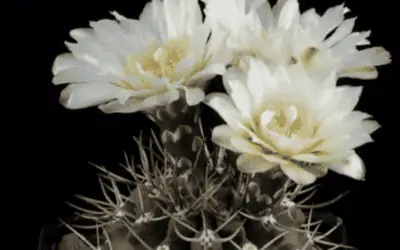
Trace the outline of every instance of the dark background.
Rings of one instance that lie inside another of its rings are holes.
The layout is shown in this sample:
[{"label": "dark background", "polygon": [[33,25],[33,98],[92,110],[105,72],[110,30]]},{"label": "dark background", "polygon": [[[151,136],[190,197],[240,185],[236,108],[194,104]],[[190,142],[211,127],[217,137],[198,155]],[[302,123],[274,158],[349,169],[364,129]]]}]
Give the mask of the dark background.
[{"label": "dark background", "polygon": [[[88,161],[112,167],[123,161],[124,151],[134,155],[135,147],[132,136],[138,136],[141,129],[146,133],[155,126],[141,114],[123,115],[105,115],[95,108],[76,111],[67,110],[57,103],[60,88],[52,85],[51,67],[55,56],[66,51],[63,41],[70,40],[68,33],[71,29],[88,26],[88,22],[112,17],[108,12],[115,10],[128,17],[137,18],[146,1],[131,0],[95,1],[43,1],[17,0],[10,3],[3,3],[0,12],[1,61],[2,109],[3,138],[1,186],[2,201],[6,207],[5,220],[5,237],[12,245],[5,244],[1,249],[34,249],[41,224],[46,221],[71,212],[64,203],[77,193],[89,195],[99,192],[94,169],[88,165]],[[374,136],[376,143],[366,145],[358,150],[367,167],[366,182],[360,182],[331,173],[322,180],[324,184],[316,200],[329,199],[348,189],[351,193],[328,210],[343,218],[347,226],[350,244],[362,250],[393,248],[398,241],[388,235],[398,230],[394,222],[397,205],[394,198],[397,185],[389,180],[397,166],[396,161],[386,164],[387,159],[397,159],[389,150],[390,141],[386,113],[390,112],[395,120],[396,106],[387,102],[397,100],[386,98],[395,83],[396,42],[398,33],[395,3],[389,0],[373,1],[348,0],[346,4],[358,18],[356,25],[357,30],[372,30],[371,41],[373,45],[381,45],[390,51],[395,59],[392,65],[379,67],[380,77],[372,81],[340,81],[344,83],[365,84],[364,92],[357,108],[373,115],[383,126]],[[328,7],[343,3],[338,0],[299,0],[303,11],[314,5],[320,14]],[[222,120],[207,108],[207,121],[217,124]]]}]

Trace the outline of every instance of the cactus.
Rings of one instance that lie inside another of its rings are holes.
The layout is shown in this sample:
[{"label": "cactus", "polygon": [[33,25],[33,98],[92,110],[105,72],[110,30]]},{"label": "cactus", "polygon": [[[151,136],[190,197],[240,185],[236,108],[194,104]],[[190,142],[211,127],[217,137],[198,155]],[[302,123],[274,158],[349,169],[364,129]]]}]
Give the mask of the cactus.
[{"label": "cactus", "polygon": [[[106,197],[104,201],[82,196],[77,196],[93,208],[85,208],[71,204],[79,212],[81,220],[92,222],[77,226],[78,220],[69,223],[61,222],[74,233],[64,236],[57,249],[91,250],[106,249],[110,250],[189,249],[240,249],[303,250],[349,248],[341,242],[331,243],[332,238],[344,239],[340,233],[343,228],[341,219],[331,215],[318,213],[312,210],[327,204],[313,205],[305,205],[316,191],[315,186],[304,188],[289,180],[278,168],[264,173],[248,174],[239,172],[235,166],[235,155],[222,149],[207,145],[199,116],[199,106],[190,108],[182,98],[172,104],[148,112],[148,116],[159,125],[161,132],[161,142],[153,132],[148,147],[141,136],[136,139],[140,153],[140,165],[129,163],[123,166],[129,177],[115,174],[100,166],[96,166],[100,171],[99,177],[101,189]],[[120,185],[129,185],[132,191],[124,195]],[[324,226],[328,229],[321,231]]]},{"label": "cactus", "polygon": [[[354,110],[363,88],[337,85],[339,78],[375,79],[378,75],[375,67],[391,63],[391,54],[382,47],[356,48],[367,43],[369,32],[352,32],[355,19],[346,19],[344,15],[350,10],[342,4],[331,8],[319,16],[313,8],[301,13],[298,0],[280,0],[273,7],[267,0],[203,1],[206,7],[201,8],[198,0],[153,0],[145,6],[138,19],[129,19],[113,11],[114,20],[105,19],[90,23],[91,28],[77,28],[69,33],[76,43],[66,43],[70,52],[57,56],[52,67],[54,84],[69,84],[60,93],[60,103],[68,109],[81,109],[96,106],[106,114],[143,112],[159,127],[159,135],[152,131],[149,142],[141,135],[135,139],[139,149],[140,162],[128,159],[118,171],[96,165],[103,199],[78,195],[83,205],[73,202],[67,203],[76,210],[77,217],[60,219],[59,225],[50,223],[44,226],[39,241],[39,250],[156,250],[239,249],[296,250],[347,249],[344,225],[340,218],[317,210],[340,199],[344,195],[320,204],[309,204],[317,188],[310,185],[330,170],[357,180],[365,180],[365,165],[354,149],[373,140],[371,134],[380,127],[368,114]],[[201,102],[214,109],[227,124],[214,127],[210,141],[201,121]],[[206,95],[209,81],[220,75],[226,94],[216,93]]]}]

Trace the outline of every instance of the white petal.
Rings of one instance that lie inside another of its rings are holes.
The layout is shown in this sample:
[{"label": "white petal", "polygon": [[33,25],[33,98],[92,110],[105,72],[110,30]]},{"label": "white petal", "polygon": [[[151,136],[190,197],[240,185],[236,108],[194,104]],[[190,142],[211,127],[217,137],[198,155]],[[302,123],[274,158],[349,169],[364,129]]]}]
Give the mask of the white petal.
[{"label": "white petal", "polygon": [[[258,135],[249,128],[246,126],[242,124],[240,124],[241,133],[246,133],[246,137],[247,136],[251,137],[251,141],[249,138],[247,141],[239,141],[234,143],[238,143],[244,147],[251,148],[252,152],[262,152],[263,150],[267,150],[272,152],[276,152],[276,148],[272,146],[262,139],[262,137]],[[254,143],[258,144],[256,147]],[[268,127],[264,129],[268,130]],[[274,160],[269,160],[272,161]]]},{"label": "white petal", "polygon": [[346,155],[346,153],[341,152],[339,153],[331,153],[328,155],[322,155],[306,154],[302,154],[296,155],[292,157],[295,160],[297,160],[312,163],[323,163],[330,162],[334,161],[338,159],[338,157],[343,157],[341,156]]},{"label": "white petal", "polygon": [[[163,0],[163,9],[165,17],[165,20],[168,32],[168,37],[170,38],[177,37],[181,36],[190,32],[194,25],[198,20],[199,16],[198,13],[191,13],[193,9],[197,9],[192,6],[198,7],[198,1],[188,0],[184,1],[178,0]],[[194,23],[192,18],[198,19]],[[197,6],[194,5],[197,3]]]},{"label": "white petal", "polygon": [[279,16],[278,22],[277,26],[283,28],[284,30],[288,30],[293,24],[297,24],[299,21],[300,16],[299,9],[299,4],[297,0],[288,0],[283,6]]},{"label": "white petal", "polygon": [[[302,63],[298,63],[293,65],[286,69],[284,67],[282,72],[280,68],[280,72],[284,79],[288,79],[286,81],[292,85],[293,84],[298,84],[302,85],[306,87],[308,83],[312,83],[314,81],[313,80],[310,76],[310,71],[306,69],[304,65]],[[319,53],[318,52],[317,57]]]},{"label": "white petal", "polygon": [[246,154],[241,154],[237,159],[236,163],[239,170],[240,171],[246,173],[258,173],[267,171],[277,165],[278,164],[271,163],[267,161],[263,158],[259,156],[257,156]]},{"label": "white petal", "polygon": [[256,146],[252,143],[248,141],[241,137],[235,136],[236,137],[231,137],[231,145],[232,143],[233,147],[237,149],[236,151],[239,151],[243,153],[247,153],[253,155],[260,155],[260,157],[262,153],[260,147]]},{"label": "white petal", "polygon": [[378,72],[376,68],[371,66],[367,66],[365,67],[355,68],[345,69],[341,71],[338,72],[338,77],[341,78],[346,78],[344,77],[355,79],[360,79],[364,80],[375,79],[378,77]]},{"label": "white petal", "polygon": [[251,13],[255,12],[259,20],[259,21],[264,28],[265,30],[269,30],[270,28],[274,27],[276,22],[272,12],[272,9],[270,3],[267,1],[262,0],[258,2],[260,2],[260,5],[257,7],[252,8],[249,13],[249,14],[253,14]]},{"label": "white petal", "polygon": [[185,87],[186,96],[186,100],[188,105],[193,106],[198,104],[204,100],[205,95],[203,90],[199,88],[195,87],[191,87],[187,88]]},{"label": "white petal", "polygon": [[364,112],[358,111],[354,111],[349,114],[351,120],[356,121],[356,123],[359,123],[360,121],[373,117],[369,114]]},{"label": "white petal", "polygon": [[389,64],[391,61],[391,56],[389,52],[382,47],[371,47],[373,48],[369,48],[362,50],[347,54],[343,59],[341,63],[343,66],[341,67],[348,68],[356,68],[368,66],[379,66]]},{"label": "white petal", "polygon": [[356,148],[368,143],[373,142],[373,140],[370,134],[362,133],[364,134],[352,135],[352,136],[348,138],[347,142],[343,143],[345,145],[342,147],[346,147],[352,149]]},{"label": "white petal", "polygon": [[313,183],[316,181],[316,177],[312,174],[303,169],[296,165],[291,163],[286,163],[288,164],[281,164],[281,168],[284,173],[292,180],[301,185],[308,185]]},{"label": "white petal", "polygon": [[333,46],[334,45],[341,40],[350,34],[353,29],[355,25],[356,18],[352,18],[348,19],[343,21],[343,22],[335,31],[325,42],[325,44],[329,47]]},{"label": "white petal", "polygon": [[101,41],[105,45],[106,45],[109,51],[113,53],[118,54],[121,59],[132,53],[132,41],[119,23],[114,20],[104,19],[94,22],[90,22],[91,27],[93,28],[97,39]]},{"label": "white petal", "polygon": [[263,132],[267,135],[267,138],[270,138],[273,142],[276,147],[277,148],[282,152],[290,153],[294,153],[300,151],[304,146],[302,139],[296,140],[294,136],[290,137],[288,137],[283,134],[277,133],[273,131],[267,129]]},{"label": "white petal", "polygon": [[168,36],[167,24],[165,18],[165,14],[163,10],[163,3],[159,0],[152,0],[152,1],[146,4],[139,18],[139,20],[146,24],[146,26],[150,26],[159,35],[162,40],[163,41],[167,40]]},{"label": "white petal", "polygon": [[229,64],[231,62],[233,55],[233,51],[227,48],[226,44],[229,33],[225,32],[212,32],[210,37],[207,43],[207,49],[206,58],[211,57],[210,63],[222,63],[225,65]]},{"label": "white petal", "polygon": [[341,24],[344,19],[344,4],[329,8],[324,14],[321,19],[318,28],[317,27],[318,32],[316,39],[321,40],[321,41],[332,31],[340,24]]},{"label": "white petal", "polygon": [[250,58],[248,61],[249,65],[249,69],[247,73],[248,78],[246,82],[249,90],[256,105],[260,105],[263,101],[264,91],[265,87],[269,85],[273,85],[275,83],[275,79],[272,76],[269,69],[262,61]]},{"label": "white petal", "polygon": [[311,8],[306,11],[301,15],[300,20],[302,27],[306,28],[315,26],[317,25],[319,20],[320,20],[320,17],[316,12],[315,8]]},{"label": "white petal", "polygon": [[363,131],[366,133],[371,134],[380,128],[381,126],[377,121],[369,120],[365,121],[362,122]]},{"label": "white petal", "polygon": [[181,21],[180,18],[179,5],[178,0],[164,0],[163,3],[163,9],[166,20],[165,20],[168,32],[168,37],[170,38],[177,37],[183,34],[182,30],[179,29],[181,24],[179,21]]},{"label": "white petal", "polygon": [[356,48],[356,46],[360,45],[365,42],[365,40],[370,34],[370,32],[365,32],[359,33],[353,33],[349,35],[345,38],[340,41],[335,45],[332,48],[333,53],[336,55],[341,56],[352,51]]},{"label": "white petal", "polygon": [[225,64],[217,63],[215,64],[210,64],[200,72],[190,78],[195,80],[202,79],[208,80],[216,76],[217,75],[222,75],[226,72],[226,68]]},{"label": "white petal", "polygon": [[337,83],[337,73],[336,69],[333,69],[324,80],[321,85],[329,89],[336,87]]},{"label": "white petal", "polygon": [[283,110],[283,113],[286,119],[287,125],[287,126],[291,126],[293,123],[298,117],[298,112],[297,108],[293,106],[289,106]]},{"label": "white petal", "polygon": [[275,115],[275,113],[274,111],[266,110],[260,116],[260,123],[261,131],[264,136],[267,136],[269,131],[269,130],[268,126],[272,119]]},{"label": "white petal", "polygon": [[93,29],[89,28],[81,28],[77,29],[74,29],[70,31],[70,36],[76,40],[77,41],[81,41],[90,38],[92,38],[94,34]]},{"label": "white petal", "polygon": [[232,100],[228,95],[220,93],[212,93],[208,95],[204,98],[204,103],[209,106],[217,112],[227,123],[231,128],[235,130],[240,129],[239,124],[241,118],[238,110],[235,106]]},{"label": "white petal", "polygon": [[232,129],[227,125],[221,125],[214,127],[212,131],[212,142],[222,147],[232,151],[235,152],[242,152],[237,149],[237,148],[233,146],[231,142],[231,138],[237,136],[234,130]]},{"label": "white petal", "polygon": [[155,95],[149,97],[144,100],[144,104],[146,104],[146,106],[164,106],[169,104],[179,99],[180,95],[178,90],[174,89],[171,89],[167,91],[166,92]]},{"label": "white petal", "polygon": [[228,82],[232,90],[233,91],[229,93],[235,105],[242,115],[243,115],[248,118],[251,118],[252,104],[252,100],[250,95],[247,89],[243,83],[238,81],[234,81],[232,80]]},{"label": "white petal", "polygon": [[120,79],[110,74],[101,74],[100,69],[87,64],[81,67],[70,67],[58,72],[53,78],[52,81],[55,84],[75,83],[90,82],[95,82],[99,81],[104,82],[116,82]]},{"label": "white petal", "polygon": [[98,82],[94,83],[89,83],[71,84],[66,87],[61,93],[60,98],[60,103],[67,108],[72,109],[80,109],[98,105],[112,100],[119,99],[119,100],[126,99],[130,94],[130,92],[122,89],[113,84]]},{"label": "white petal", "polygon": [[76,67],[80,67],[85,65],[85,63],[75,58],[72,54],[73,53],[65,53],[56,57],[55,62],[54,60],[52,71],[53,75],[55,75],[64,70],[68,68]]},{"label": "white petal", "polygon": [[144,101],[132,98],[123,103],[119,101],[112,101],[102,105],[98,106],[98,108],[102,111],[107,114],[118,113],[134,113],[140,111],[145,110],[150,107],[142,104],[142,102]]},{"label": "white petal", "polygon": [[350,113],[343,119],[343,121],[346,125],[346,130],[350,133],[365,133],[370,134],[374,132],[378,129],[380,128],[380,126],[376,121],[372,120],[365,120],[372,117],[370,116],[372,115],[358,111],[354,111]]},{"label": "white petal", "polygon": [[261,7],[262,6],[264,6],[264,3],[268,1],[260,0],[248,0],[244,1],[245,3],[245,13],[250,13],[250,11],[255,10]]},{"label": "white petal", "polygon": [[275,112],[273,111],[267,110],[263,112],[260,116],[260,126],[263,127],[267,127],[272,119],[275,115]]},{"label": "white petal", "polygon": [[190,53],[187,57],[183,58],[176,66],[176,73],[181,75],[185,75],[189,73],[198,60],[198,59],[194,53]]},{"label": "white petal", "polygon": [[181,16],[180,23],[184,25],[186,31],[190,33],[196,30],[198,26],[202,24],[203,22],[203,18],[201,9],[198,0],[186,0],[184,1],[178,1],[180,5]]},{"label": "white petal", "polygon": [[340,162],[332,163],[328,165],[328,168],[340,174],[345,175],[358,180],[365,180],[365,166],[361,158],[355,153],[353,153],[345,160]]},{"label": "white petal", "polygon": [[289,0],[278,0],[276,4],[273,6],[272,11],[273,13],[276,18],[279,17],[280,14],[283,8],[288,1]]},{"label": "white petal", "polygon": [[160,94],[151,96],[145,99],[138,100],[133,98],[129,99],[126,103],[122,103],[117,101],[112,102],[99,106],[99,109],[106,113],[133,113],[139,111],[145,111],[149,109],[158,107],[159,106],[164,106],[175,101],[179,98],[179,92],[174,89],[167,92]]},{"label": "white petal", "polygon": [[133,52],[141,52],[143,48],[149,44],[153,41],[157,39],[163,41],[161,34],[155,30],[155,29],[152,25],[145,21],[141,21],[134,19],[130,19],[122,17],[118,14],[117,18],[120,23],[121,27],[126,31],[127,35],[130,39],[131,43],[130,44],[132,48]]},{"label": "white petal", "polygon": [[106,46],[99,41],[94,39],[80,43],[73,44],[71,43],[66,43],[67,46],[76,58],[96,67],[100,68],[102,72],[108,73],[112,73],[120,76],[124,75],[123,62],[124,64],[125,57],[123,58],[114,53]]},{"label": "white petal", "polygon": [[347,113],[352,111],[356,106],[360,98],[363,88],[362,86],[352,87],[354,86],[341,86],[336,89],[336,90],[338,101],[338,106],[337,108],[339,112],[342,112]]},{"label": "white petal", "polygon": [[223,76],[223,85],[225,89],[228,94],[232,93],[235,89],[235,87],[238,88],[242,87],[240,86],[236,86],[239,84],[232,84],[232,82],[246,82],[246,75],[242,70],[232,67],[227,69],[225,74]]}]

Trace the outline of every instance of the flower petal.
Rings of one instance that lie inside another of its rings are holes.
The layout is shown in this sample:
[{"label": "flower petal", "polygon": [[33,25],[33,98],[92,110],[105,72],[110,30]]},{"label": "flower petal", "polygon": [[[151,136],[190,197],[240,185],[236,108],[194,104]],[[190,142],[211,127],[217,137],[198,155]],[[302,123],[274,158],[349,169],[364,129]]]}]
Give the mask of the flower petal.
[{"label": "flower petal", "polygon": [[355,32],[357,33],[352,33],[340,41],[332,47],[332,51],[333,51],[335,55],[341,56],[353,51],[356,47],[356,46],[367,43],[366,42],[366,38],[370,35],[370,32]]},{"label": "flower petal", "polygon": [[343,56],[342,62],[343,68],[356,68],[370,66],[378,66],[385,65],[391,63],[391,56],[389,52],[382,47],[371,47],[373,48],[369,48],[362,50],[353,52],[348,54],[344,57]]},{"label": "flower petal", "polygon": [[55,62],[54,60],[52,71],[53,75],[55,75],[64,70],[69,68],[76,67],[81,67],[85,65],[85,63],[79,60],[72,55],[72,53],[65,53],[56,57]]},{"label": "flower petal", "polygon": [[241,154],[237,159],[236,163],[238,168],[241,172],[248,173],[258,173],[267,171],[277,165],[277,164],[272,163],[267,161],[263,158],[259,156],[257,156],[246,154]]},{"label": "flower petal", "polygon": [[345,113],[346,114],[352,111],[356,106],[360,98],[363,88],[362,86],[352,87],[354,86],[341,86],[336,89],[336,90],[338,101],[337,111]]},{"label": "flower petal", "polygon": [[364,66],[366,67],[352,68],[348,68],[338,72],[338,77],[342,78],[346,77],[348,78],[365,80],[372,79],[376,79],[378,76],[378,72],[376,68],[372,66]]},{"label": "flower petal", "polygon": [[[217,64],[211,64],[205,67],[203,70],[191,77],[189,81],[196,81],[200,79],[206,81],[207,81],[216,76],[217,75],[222,75],[226,72],[226,68],[225,64],[219,63],[215,63]],[[189,82],[188,85],[191,85]]]},{"label": "flower petal", "polygon": [[70,31],[69,35],[77,41],[82,41],[86,39],[91,38],[93,37],[94,33],[93,29],[89,28],[77,28],[79,29],[74,29]]},{"label": "flower petal", "polygon": [[185,88],[186,96],[185,94],[187,104],[190,106],[193,106],[198,104],[204,100],[205,95],[203,90],[199,88],[195,87],[185,87],[184,90]]},{"label": "flower petal", "polygon": [[359,180],[365,180],[365,166],[361,158],[355,153],[352,153],[348,158],[343,161],[338,162],[334,163],[328,164],[328,168],[340,174]]},{"label": "flower petal", "polygon": [[242,152],[232,145],[231,140],[233,137],[237,136],[234,130],[229,127],[228,125],[220,125],[213,128],[212,133],[212,142],[222,147],[237,153]]},{"label": "flower petal", "polygon": [[[247,86],[256,105],[260,106],[263,100],[265,86],[272,85],[275,83],[274,79],[270,71],[262,61],[256,60],[248,60],[249,70],[247,76]],[[248,59],[250,58],[246,58],[246,60]]]},{"label": "flower petal", "polygon": [[189,34],[193,32],[197,25],[202,24],[202,17],[201,10],[199,5],[198,0],[184,0],[186,1],[178,0],[164,0],[162,4],[163,6],[163,11],[165,16],[165,20],[168,32],[168,37],[174,37],[181,36],[185,34]]},{"label": "flower petal", "polygon": [[[63,69],[65,70],[60,71],[53,77],[52,82],[57,85],[60,84],[72,83],[93,82],[116,82],[120,79],[111,74],[100,74],[100,69],[90,65],[86,64],[86,65],[79,67],[70,67]],[[56,67],[62,67],[59,63]],[[54,70],[58,70],[61,68],[57,68]]]},{"label": "flower petal", "polygon": [[132,98],[123,103],[119,101],[111,101],[105,104],[97,106],[102,111],[107,114],[116,113],[132,113],[144,110],[149,107],[144,105],[142,100]]},{"label": "flower petal", "polygon": [[230,68],[224,76],[223,81],[226,90],[231,97],[237,109],[246,117],[250,118],[251,114],[252,104],[252,99],[248,90],[244,84],[243,80],[244,78],[239,70]]},{"label": "flower petal", "polygon": [[325,42],[325,44],[329,47],[333,46],[338,42],[350,34],[353,29],[355,25],[356,18],[349,18],[351,19],[344,20],[341,24],[335,31]]},{"label": "flower petal", "polygon": [[163,42],[167,39],[168,39],[168,35],[167,24],[165,20],[165,15],[163,11],[163,5],[162,1],[158,0],[151,0],[153,1],[147,3],[143,9],[142,13],[140,15],[139,20],[144,23],[157,33],[160,37]]},{"label": "flower petal", "polygon": [[299,4],[297,0],[287,0],[285,4],[284,4],[280,13],[277,26],[283,28],[284,30],[288,30],[293,24],[295,24],[299,23],[300,14],[299,9]]},{"label": "flower petal", "polygon": [[122,100],[126,100],[130,96],[131,92],[123,89],[112,84],[99,82],[94,83],[92,82],[90,83],[85,83],[71,84],[66,87],[61,93],[60,98],[60,103],[67,108],[72,109],[80,109],[98,105],[109,101],[117,99]]},{"label": "flower petal", "polygon": [[281,164],[281,168],[282,170],[287,176],[298,184],[303,185],[308,185],[313,183],[316,181],[316,177],[312,174],[304,170],[300,167],[292,163],[287,162],[289,163],[283,164]]},{"label": "flower petal", "polygon": [[337,6],[329,8],[320,19],[319,24],[317,29],[316,38],[317,39],[321,41],[332,31],[342,23],[344,19],[344,4],[342,4]]},{"label": "flower petal", "polygon": [[321,18],[316,12],[315,8],[310,8],[312,9],[309,9],[303,13],[302,14],[300,18],[300,22],[302,26],[303,27],[307,28],[308,27],[313,27],[317,25],[320,18]]},{"label": "flower petal", "polygon": [[143,100],[132,98],[128,100],[128,101],[124,103],[117,101],[110,102],[106,104],[99,106],[99,109],[106,113],[133,113],[139,111],[145,111],[149,109],[154,108],[158,106],[164,106],[175,101],[179,98],[179,92],[174,89],[167,92],[160,94],[151,96]]},{"label": "flower petal", "polygon": [[254,155],[262,155],[261,149],[252,143],[239,136],[235,136],[230,138],[231,144],[239,151],[243,153],[246,153]]},{"label": "flower petal", "polygon": [[238,110],[235,106],[232,100],[228,95],[221,93],[212,93],[208,95],[204,98],[204,103],[209,106],[217,112],[227,123],[232,129],[236,130],[240,129],[239,123],[240,121],[240,114]]},{"label": "flower petal", "polygon": [[275,26],[276,22],[276,21],[273,15],[271,6],[269,2],[268,1],[260,0],[262,1],[257,1],[257,4],[253,4],[253,7],[250,9],[249,14],[253,14],[254,15],[258,18],[261,25],[267,30]]}]

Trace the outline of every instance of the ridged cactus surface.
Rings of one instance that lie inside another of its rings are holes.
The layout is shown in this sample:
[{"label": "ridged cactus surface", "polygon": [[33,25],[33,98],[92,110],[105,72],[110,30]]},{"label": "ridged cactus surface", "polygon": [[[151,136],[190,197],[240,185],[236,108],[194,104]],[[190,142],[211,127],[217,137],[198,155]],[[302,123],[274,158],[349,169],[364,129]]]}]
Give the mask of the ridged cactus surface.
[{"label": "ridged cactus surface", "polygon": [[[149,143],[144,143],[141,137],[136,139],[139,148],[140,162],[124,164],[127,175],[122,176],[112,173],[105,168],[97,166],[100,171],[100,184],[105,199],[101,201],[87,197],[77,196],[92,208],[84,208],[71,204],[86,222],[85,226],[62,222],[74,233],[64,236],[57,249],[64,250],[70,249],[77,250],[94,249],[101,250],[197,249],[239,249],[304,250],[350,248],[340,244],[331,242],[330,238],[339,232],[342,227],[340,219],[330,215],[320,214],[312,209],[325,205],[305,205],[316,191],[315,187],[304,188],[291,181],[277,168],[264,173],[250,175],[239,172],[235,166],[235,155],[215,146],[211,149],[207,144],[198,115],[198,107],[194,108],[186,105],[184,101],[180,100],[160,109],[154,110],[148,113],[149,117],[158,124],[161,130],[161,142],[154,133]],[[123,193],[120,187],[128,185],[132,191]],[[344,240],[340,234],[336,239]],[[324,231],[320,230],[325,227],[331,227]]]}]

